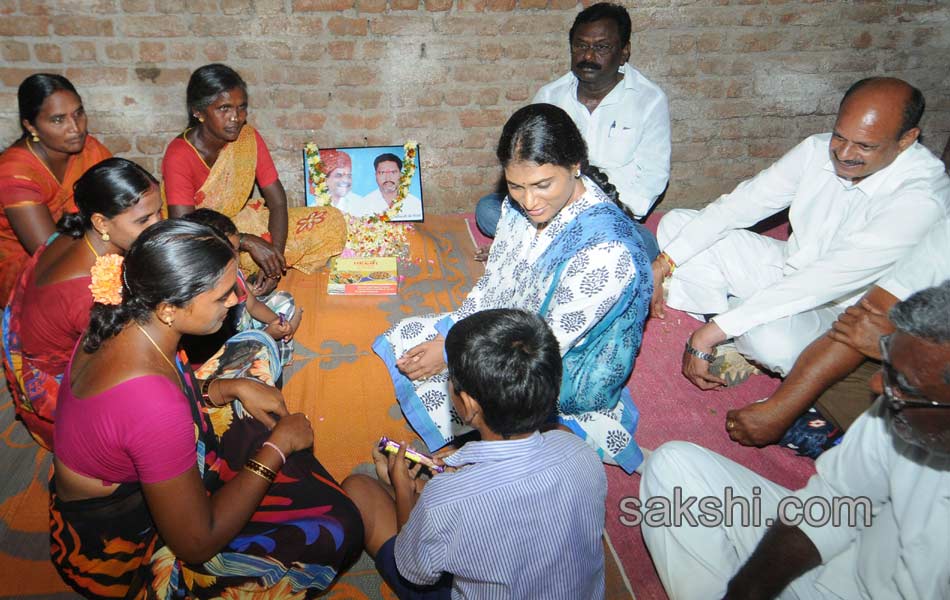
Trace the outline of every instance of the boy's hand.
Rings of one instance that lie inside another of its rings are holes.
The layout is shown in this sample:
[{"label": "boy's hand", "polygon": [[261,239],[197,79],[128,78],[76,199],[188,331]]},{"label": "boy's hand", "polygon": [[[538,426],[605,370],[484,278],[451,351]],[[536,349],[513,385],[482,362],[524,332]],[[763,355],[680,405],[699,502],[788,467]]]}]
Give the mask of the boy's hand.
[{"label": "boy's hand", "polygon": [[302,315],[303,309],[298,309],[290,320],[283,319],[279,317],[268,325],[264,330],[268,334],[276,340],[281,340],[287,342],[291,341],[302,319]]},{"label": "boy's hand", "polygon": [[405,456],[407,445],[406,441],[402,441],[398,453],[387,455],[389,481],[398,494],[407,492],[413,494],[417,494],[416,480],[421,469],[421,464],[416,464],[410,469],[409,462]]}]

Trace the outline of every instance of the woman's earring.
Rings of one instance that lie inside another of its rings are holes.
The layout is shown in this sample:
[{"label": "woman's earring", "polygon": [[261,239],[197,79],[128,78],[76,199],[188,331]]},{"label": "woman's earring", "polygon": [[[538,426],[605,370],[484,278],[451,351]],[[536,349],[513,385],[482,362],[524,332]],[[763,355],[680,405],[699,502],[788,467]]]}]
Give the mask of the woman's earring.
[{"label": "woman's earring", "polygon": [[41,140],[35,132],[31,134],[32,138],[32,142],[38,142]]},{"label": "woman's earring", "polygon": [[204,121],[204,118],[202,117],[198,117],[198,121],[201,123],[205,122]]},{"label": "woman's earring", "polygon": [[101,232],[100,235],[103,242],[109,242],[111,238],[110,237],[108,233],[109,232]]}]

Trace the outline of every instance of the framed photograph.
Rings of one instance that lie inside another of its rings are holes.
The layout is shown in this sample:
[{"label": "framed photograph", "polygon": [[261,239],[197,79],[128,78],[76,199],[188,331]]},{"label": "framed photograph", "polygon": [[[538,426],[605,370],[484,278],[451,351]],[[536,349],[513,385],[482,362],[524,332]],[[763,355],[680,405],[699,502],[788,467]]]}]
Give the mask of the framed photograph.
[{"label": "framed photograph", "polygon": [[[412,160],[415,168],[406,168],[405,161],[408,153],[403,145],[345,148],[321,148],[319,152],[320,162],[331,204],[347,214],[362,218],[368,218],[389,212],[388,220],[394,222],[423,221],[424,209],[421,179],[421,163],[417,147],[413,153]],[[307,161],[307,150],[303,152],[304,161],[306,206],[318,206],[318,190]],[[400,179],[408,176],[409,184],[404,194],[400,199]],[[392,210],[398,202],[398,210]]]}]

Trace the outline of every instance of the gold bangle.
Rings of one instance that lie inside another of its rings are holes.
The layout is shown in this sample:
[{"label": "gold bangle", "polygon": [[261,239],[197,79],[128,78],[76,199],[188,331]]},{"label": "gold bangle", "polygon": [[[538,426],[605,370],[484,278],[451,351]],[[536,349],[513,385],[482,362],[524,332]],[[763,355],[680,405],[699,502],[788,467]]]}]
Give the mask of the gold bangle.
[{"label": "gold bangle", "polygon": [[220,408],[224,405],[219,405],[215,403],[211,397],[210,392],[210,388],[213,382],[217,380],[217,378],[208,378],[203,381],[201,385],[201,396],[206,405],[210,407],[216,408]]},{"label": "gold bangle", "polygon": [[676,264],[668,254],[664,251],[665,252],[661,252],[659,256],[663,257],[667,263],[670,269],[669,275],[672,275],[676,268]]},{"label": "gold bangle", "polygon": [[277,474],[271,469],[259,462],[253,459],[249,459],[244,466],[244,469],[253,473],[272,483],[275,479]]}]

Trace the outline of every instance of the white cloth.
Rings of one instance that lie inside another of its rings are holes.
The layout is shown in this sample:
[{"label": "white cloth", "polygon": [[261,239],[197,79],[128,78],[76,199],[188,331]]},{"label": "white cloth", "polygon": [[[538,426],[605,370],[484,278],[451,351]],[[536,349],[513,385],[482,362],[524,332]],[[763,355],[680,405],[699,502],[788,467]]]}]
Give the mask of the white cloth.
[{"label": "white cloth", "polygon": [[[366,217],[382,213],[389,209],[389,204],[382,195],[381,190],[377,189],[363,197],[359,204],[359,208],[357,212],[350,212],[355,216]],[[421,199],[408,192],[398,215],[392,220],[396,221],[421,220],[423,215]]]},{"label": "white cloth", "polygon": [[889,273],[880,280],[877,285],[892,294],[900,300],[904,300],[915,292],[939,285],[950,278],[950,219],[944,219],[935,225],[923,239],[906,255],[897,262]]},{"label": "white cloth", "polygon": [[[743,298],[751,297],[759,291],[780,282],[783,277],[786,242],[744,230],[737,230],[729,232],[706,251],[698,254],[674,273],[684,284],[676,288],[677,294],[669,305],[700,313],[720,313],[741,304]],[[770,321],[733,338],[738,352],[774,373],[784,376],[789,373],[803,349],[829,329],[844,308],[831,304],[827,304],[816,308]],[[668,212],[660,222],[657,237],[661,244],[677,235],[680,230],[695,219],[698,211],[679,209]]]},{"label": "white cloth", "polygon": [[[725,302],[720,290],[691,289],[689,263],[732,231],[752,225],[788,207],[793,232],[783,250],[782,278],[748,296],[737,295],[743,302],[718,315],[714,320],[729,337],[739,336],[757,326],[831,303],[841,309],[853,303],[897,261],[911,249],[934,223],[946,217],[950,193],[950,182],[940,161],[918,142],[899,154],[891,164],[856,184],[836,176],[829,158],[830,133],[808,137],[770,167],[707,206],[670,239],[659,236],[660,246],[678,265],[670,281],[668,305],[695,313],[720,312]],[[731,269],[750,268],[759,258],[752,251]],[[708,305],[696,302],[708,292]]]},{"label": "white cloth", "polygon": [[352,192],[349,192],[334,205],[337,208],[341,211],[347,214],[354,214],[357,212],[361,211],[360,204],[362,197]]},{"label": "white cloth", "polygon": [[[479,311],[497,308],[516,308],[538,312],[552,284],[553,276],[542,280],[533,277],[530,267],[577,215],[594,205],[612,202],[592,181],[584,177],[585,195],[563,208],[541,232],[509,199],[504,201],[497,234],[491,248],[484,273],[458,309],[452,315],[455,321]],[[581,342],[588,331],[605,316],[637,274],[632,256],[623,244],[603,243],[582,250],[568,261],[544,317],[558,340],[562,356],[570,349]],[[449,396],[447,371],[427,379],[411,382],[427,414],[419,416],[426,422],[410,422],[417,432],[435,429],[442,440],[431,444],[429,436],[421,433],[433,451],[472,428],[464,425],[453,409]],[[586,433],[588,443],[609,457],[630,444],[633,434],[622,425],[630,419],[621,401],[613,410],[596,411],[574,415],[560,415],[562,422],[574,424]],[[397,359],[414,346],[437,337],[435,325],[444,315],[436,314],[405,318],[384,334]]]},{"label": "white cloth", "polygon": [[670,172],[671,135],[668,101],[663,91],[628,63],[621,66],[620,71],[625,77],[601,101],[592,113],[577,98],[578,80],[572,71],[541,88],[534,97],[533,102],[554,104],[565,110],[577,126],[587,144],[590,163],[604,171],[619,193],[620,200],[638,217],[645,216],[666,187]]},{"label": "white cloth", "polygon": [[[888,410],[880,400],[853,424],[841,445],[826,452],[816,461],[817,472],[803,489],[790,493],[803,502],[811,498],[869,498],[872,508],[872,526],[864,527],[862,512],[856,527],[798,525],[820,552],[822,564],[793,582],[780,597],[789,598],[894,599],[950,599],[950,491],[950,458],[929,454],[890,434]],[[729,528],[682,527],[672,528],[643,527],[644,538],[671,598],[721,598],[729,579],[745,562],[766,529],[739,526]],[[683,486],[683,496],[724,498],[724,488],[731,485],[734,497],[753,498],[753,486],[761,488],[762,517],[775,517],[778,498],[790,495],[785,489],[720,456],[692,444],[673,442],[658,449],[647,460],[640,490],[642,500],[654,496],[672,497],[673,486]]]}]

